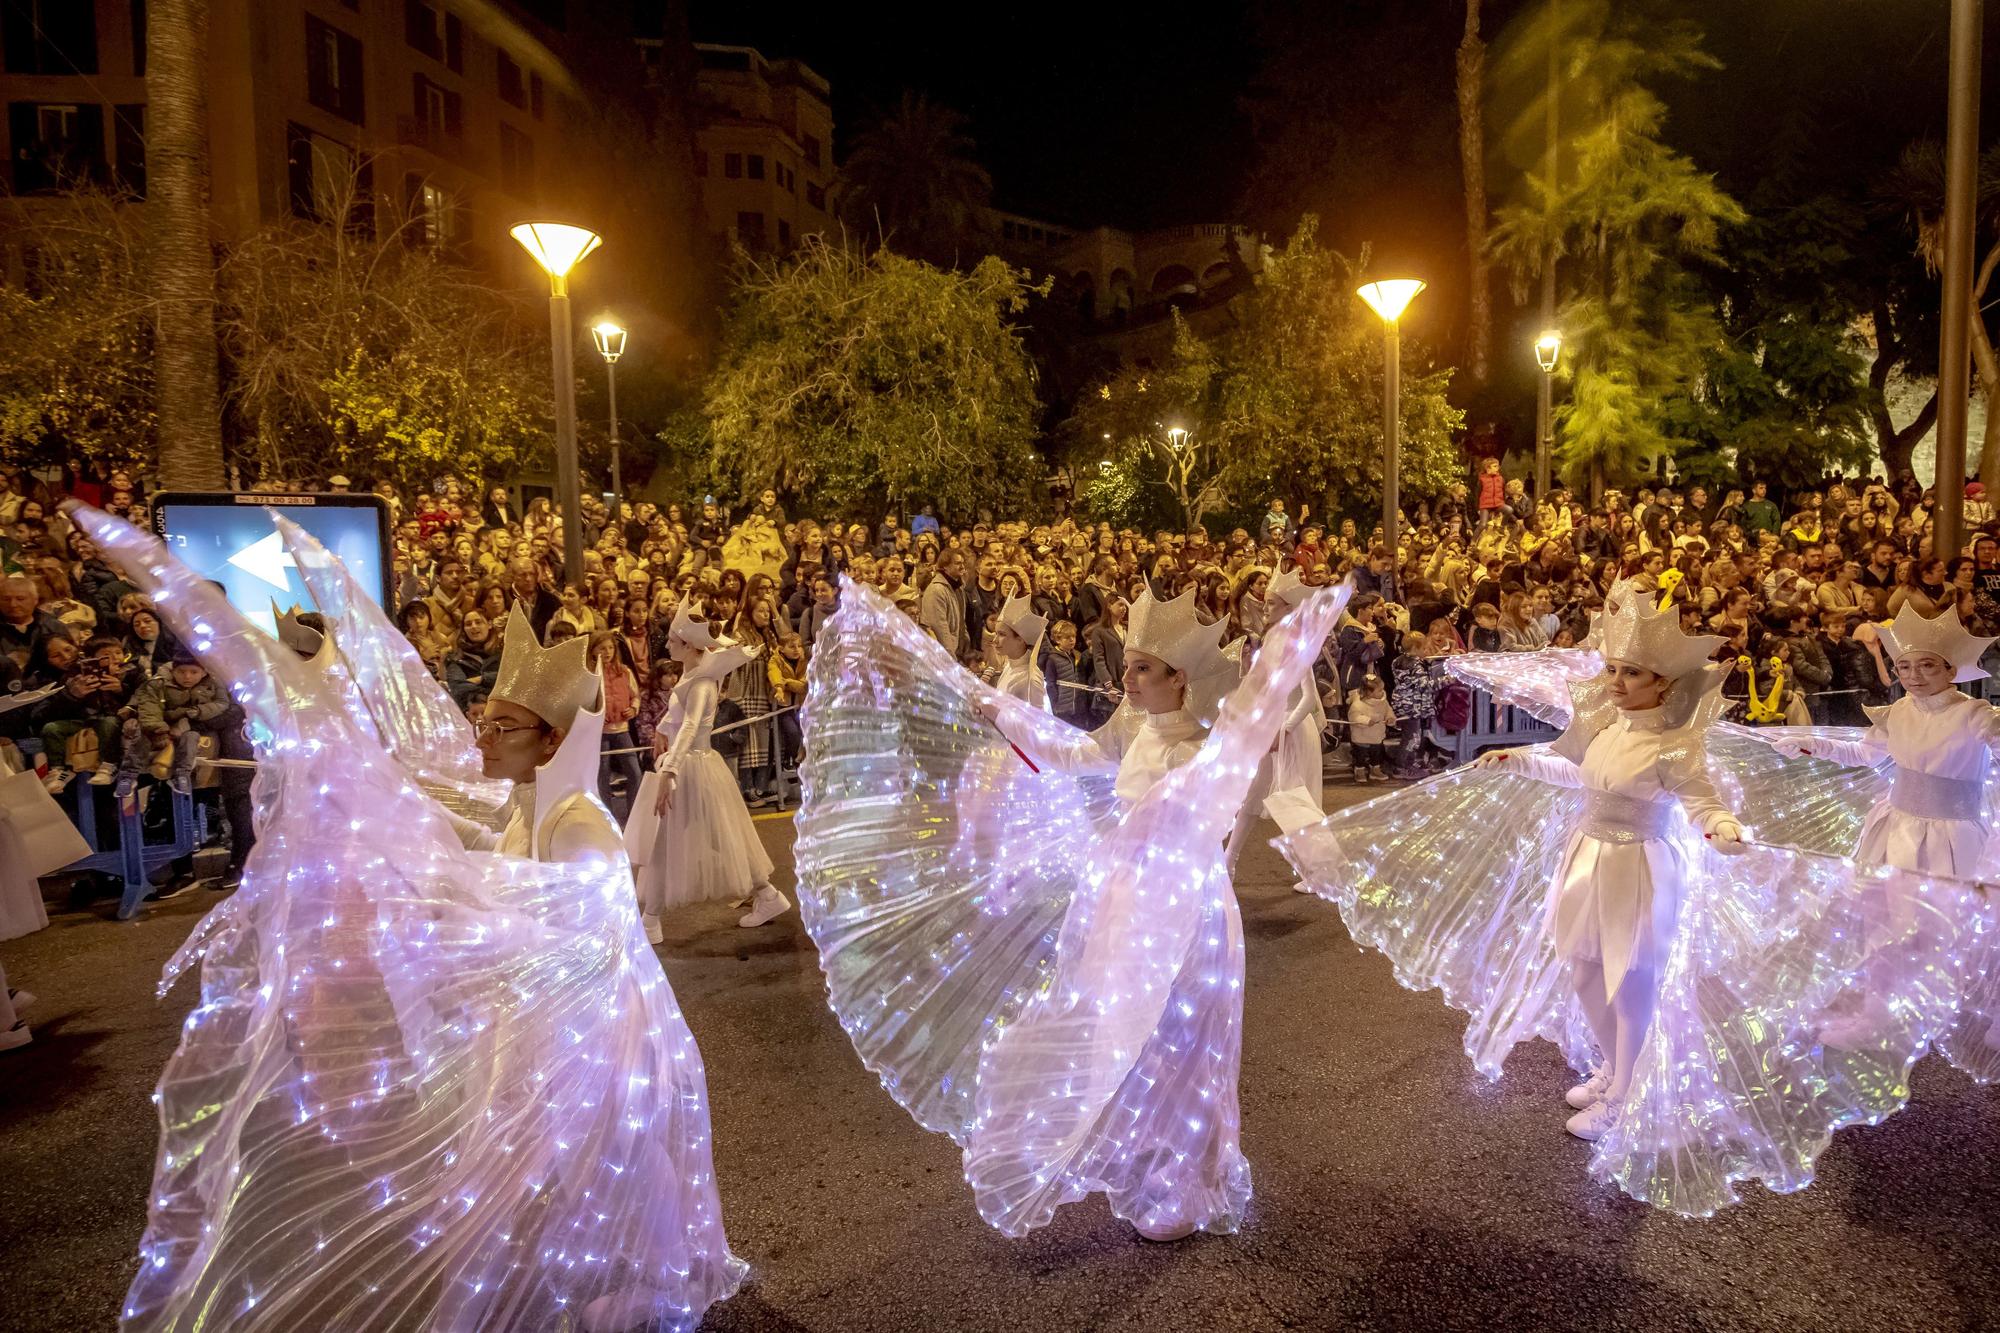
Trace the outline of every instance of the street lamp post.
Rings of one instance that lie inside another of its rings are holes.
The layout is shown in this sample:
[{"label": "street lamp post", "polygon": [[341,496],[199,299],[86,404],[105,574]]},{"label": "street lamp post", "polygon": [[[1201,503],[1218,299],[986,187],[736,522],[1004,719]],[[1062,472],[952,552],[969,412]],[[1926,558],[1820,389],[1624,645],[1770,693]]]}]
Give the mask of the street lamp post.
[{"label": "street lamp post", "polygon": [[628,331],[607,319],[592,327],[592,337],[607,366],[610,426],[611,474],[614,525],[623,525],[623,498],[620,449],[620,428],[616,392],[616,364],[625,349]]},{"label": "street lamp post", "polygon": [[1962,546],[1967,434],[1970,391],[1970,320],[1978,317],[1972,305],[1975,210],[1979,171],[1978,133],[1983,0],[1953,0],[1950,6],[1945,200],[1941,265],[1941,337],[1936,420],[1934,551],[1942,560],[1957,556]]},{"label": "street lamp post", "polygon": [[587,229],[559,223],[531,222],[515,226],[510,233],[549,275],[551,286],[550,308],[556,437],[558,502],[563,512],[565,582],[580,580],[583,570],[582,516],[578,467],[573,358],[573,335],[568,292],[569,271],[601,244],[601,237]]},{"label": "street lamp post", "polygon": [[1552,328],[1544,331],[1534,343],[1536,360],[1542,373],[1538,391],[1535,479],[1537,503],[1545,500],[1550,487],[1551,459],[1553,443],[1553,379],[1558,363],[1562,341],[1560,332]]},{"label": "street lamp post", "polygon": [[1382,488],[1382,525],[1384,546],[1393,564],[1397,559],[1400,518],[1399,472],[1400,427],[1399,414],[1400,382],[1400,354],[1399,321],[1409,302],[1427,286],[1423,281],[1413,279],[1393,279],[1363,284],[1357,292],[1384,322],[1385,334],[1384,448]]}]

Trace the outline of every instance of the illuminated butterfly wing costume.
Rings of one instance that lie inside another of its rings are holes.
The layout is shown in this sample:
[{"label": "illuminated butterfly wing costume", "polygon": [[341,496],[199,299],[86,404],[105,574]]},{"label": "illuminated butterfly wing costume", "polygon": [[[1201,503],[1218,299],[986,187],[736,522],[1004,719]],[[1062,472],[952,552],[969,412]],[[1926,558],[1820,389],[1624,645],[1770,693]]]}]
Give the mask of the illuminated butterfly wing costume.
[{"label": "illuminated butterfly wing costume", "polygon": [[[1294,690],[1345,602],[1344,590],[1317,595],[1270,634],[1254,665],[1229,694],[1197,751],[1127,805],[1113,792],[1116,765],[1053,763],[1049,757],[1097,752],[1104,743],[980,684],[906,616],[870,589],[850,583],[811,660],[797,857],[801,914],[820,951],[831,1005],[865,1063],[919,1123],[957,1140],[981,1216],[1012,1237],[1047,1223],[1059,1205],[1101,1190],[1117,1214],[1143,1227],[1234,1230],[1250,1195],[1249,1169],[1239,1147],[1237,1095],[1243,966],[1241,925],[1222,850]],[[1018,751],[977,708],[997,706]],[[1125,709],[1106,728],[1148,726]]]},{"label": "illuminated butterfly wing costume", "polygon": [[[624,863],[554,864],[464,851],[446,815],[352,713],[345,689],[260,632],[149,536],[96,510],[78,509],[75,520],[147,594],[247,712],[260,763],[253,789],[259,835],[239,890],[209,914],[167,966],[161,992],[198,964],[203,988],[156,1092],[162,1131],[140,1261],[122,1316],[127,1329],[507,1329],[573,1326],[604,1300],[622,1301],[631,1325],[688,1330],[740,1284],[746,1267],[729,1252],[719,1216],[702,1064],[655,956],[644,947]],[[363,661],[371,648],[350,631],[347,650]]]},{"label": "illuminated butterfly wing costume", "polygon": [[[1839,857],[1754,848],[1733,859],[1715,853],[1676,806],[1663,832],[1682,874],[1680,914],[1665,954],[1656,1014],[1628,1095],[1609,1131],[1595,1143],[1590,1170],[1634,1197],[1680,1214],[1705,1215],[1736,1200],[1740,1180],[1787,1192],[1811,1184],[1814,1161],[1836,1128],[1893,1114],[1907,1099],[1909,1066],[1954,1022],[1961,976],[1911,937],[1905,939],[1890,1023],[1863,1050],[1830,1047],[1815,1038],[1826,1009],[1854,981],[1867,961],[1864,891],[1872,874]],[[1571,768],[1617,713],[1600,681],[1572,681],[1565,736],[1498,769],[1462,768],[1349,809],[1277,841],[1308,888],[1339,905],[1351,936],[1390,958],[1400,983],[1415,991],[1436,990],[1469,1017],[1463,1047],[1480,1073],[1497,1078],[1514,1045],[1537,1036],[1557,1043],[1576,1070],[1589,1069],[1594,1046],[1551,930],[1552,888],[1587,817],[1584,791],[1508,771]],[[1768,747],[1712,726],[1720,706],[1711,683],[1682,724],[1682,740],[1662,757],[1672,771],[1706,775],[1756,839],[1773,842],[1772,827],[1826,830],[1843,818],[1858,824],[1852,796],[1791,801],[1766,789],[1779,761]],[[1964,891],[1948,884],[1913,883],[1929,931],[1954,932]]]}]

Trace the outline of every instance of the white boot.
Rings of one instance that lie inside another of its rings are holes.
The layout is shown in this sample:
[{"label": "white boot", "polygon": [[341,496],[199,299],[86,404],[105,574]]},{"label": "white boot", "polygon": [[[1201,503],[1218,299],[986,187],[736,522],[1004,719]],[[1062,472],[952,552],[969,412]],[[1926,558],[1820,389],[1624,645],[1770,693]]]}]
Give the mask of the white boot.
[{"label": "white boot", "polygon": [[770,885],[761,885],[757,889],[749,912],[739,919],[739,927],[752,928],[764,925],[790,909],[791,903],[780,892]]},{"label": "white boot", "polygon": [[1586,1110],[1602,1101],[1610,1081],[1609,1062],[1598,1064],[1586,1081],[1568,1090],[1565,1095],[1565,1102],[1576,1110]]},{"label": "white boot", "polygon": [[8,1029],[0,1030],[0,1052],[25,1046],[32,1042],[32,1034],[30,1028],[23,1020]]},{"label": "white boot", "polygon": [[1568,1133],[1582,1140],[1594,1142],[1607,1132],[1616,1116],[1616,1107],[1608,1100],[1601,1100],[1569,1118],[1565,1126]]},{"label": "white boot", "polygon": [[642,922],[648,944],[658,945],[662,943],[664,938],[661,918],[657,914],[643,913]]}]

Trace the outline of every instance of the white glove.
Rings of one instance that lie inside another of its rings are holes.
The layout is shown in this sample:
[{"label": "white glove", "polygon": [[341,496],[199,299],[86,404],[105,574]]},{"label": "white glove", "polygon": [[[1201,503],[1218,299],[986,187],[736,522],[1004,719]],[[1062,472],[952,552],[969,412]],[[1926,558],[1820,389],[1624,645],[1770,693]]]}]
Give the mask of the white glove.
[{"label": "white glove", "polygon": [[1748,850],[1748,846],[1743,840],[1741,827],[1733,821],[1725,820],[1718,825],[1714,831],[1707,835],[1708,843],[1719,853],[1732,856],[1745,854]]},{"label": "white glove", "polygon": [[1508,749],[1495,749],[1483,752],[1472,761],[1470,767],[1477,769],[1489,769],[1503,768],[1508,764],[1509,753]]},{"label": "white glove", "polygon": [[1796,739],[1786,738],[1770,742],[1771,748],[1784,758],[1793,759],[1808,757],[1812,754],[1806,743]]}]

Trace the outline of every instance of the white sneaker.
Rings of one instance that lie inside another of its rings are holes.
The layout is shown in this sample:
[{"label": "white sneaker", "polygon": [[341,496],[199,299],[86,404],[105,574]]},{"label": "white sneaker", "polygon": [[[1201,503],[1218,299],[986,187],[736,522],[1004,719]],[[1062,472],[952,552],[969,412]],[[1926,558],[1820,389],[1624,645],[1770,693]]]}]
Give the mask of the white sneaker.
[{"label": "white sneaker", "polygon": [[584,1306],[581,1316],[582,1327],[589,1333],[617,1333],[621,1330],[653,1327],[656,1316],[668,1302],[666,1294],[644,1285],[636,1285],[591,1301]]},{"label": "white sneaker", "polygon": [[774,887],[766,885],[758,888],[752,901],[751,910],[739,919],[739,927],[752,928],[764,925],[790,909],[791,903]]},{"label": "white sneaker", "polygon": [[24,990],[16,989],[8,991],[8,999],[17,1014],[35,1003],[37,997],[32,993]]},{"label": "white sneaker", "polygon": [[642,922],[647,940],[650,944],[657,945],[663,943],[664,937],[661,918],[657,915],[651,914],[642,914]]},{"label": "white sneaker", "polygon": [[1567,1104],[1576,1110],[1586,1110],[1602,1101],[1610,1081],[1609,1062],[1598,1064],[1585,1082],[1569,1089],[1564,1098]]},{"label": "white sneaker", "polygon": [[1616,1116],[1616,1108],[1607,1100],[1601,1100],[1568,1119],[1565,1126],[1568,1133],[1585,1141],[1595,1141],[1608,1131]]},{"label": "white sneaker", "polygon": [[116,777],[116,768],[110,764],[100,764],[88,780],[89,785],[100,786],[111,785]]},{"label": "white sneaker", "polygon": [[0,1030],[0,1052],[29,1045],[32,1040],[32,1035],[27,1023],[17,1021],[12,1028]]},{"label": "white sneaker", "polygon": [[1134,1222],[1134,1229],[1141,1238],[1154,1243],[1170,1243],[1184,1239],[1193,1234],[1197,1229],[1193,1222],[1184,1218],[1143,1224]]}]

